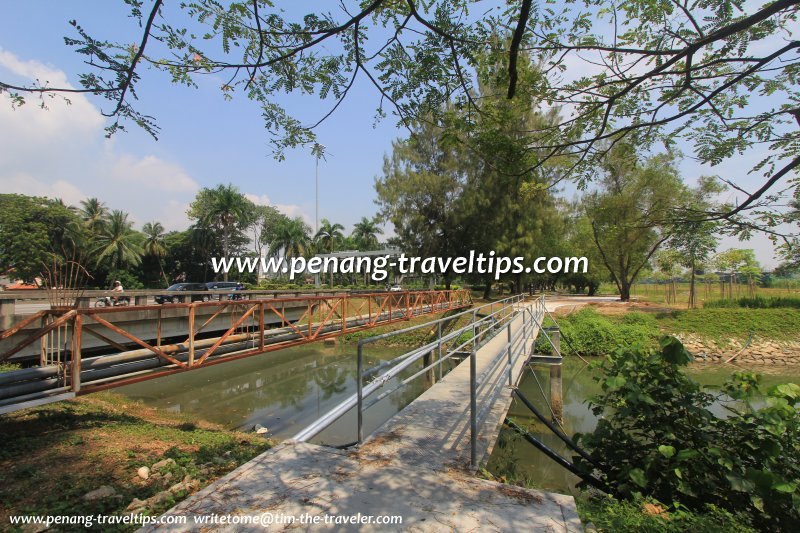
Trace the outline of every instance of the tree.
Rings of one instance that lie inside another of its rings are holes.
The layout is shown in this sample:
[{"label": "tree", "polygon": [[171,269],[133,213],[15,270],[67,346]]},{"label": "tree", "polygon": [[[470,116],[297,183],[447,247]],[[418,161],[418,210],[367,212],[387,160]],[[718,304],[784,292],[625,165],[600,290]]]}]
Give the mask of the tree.
[{"label": "tree", "polygon": [[161,275],[166,283],[169,283],[163,268],[163,258],[167,252],[165,245],[164,236],[165,235],[163,226],[158,222],[149,222],[144,224],[142,231],[145,236],[143,250],[145,254],[154,258],[158,261],[158,264]]},{"label": "tree", "polygon": [[739,274],[743,274],[747,276],[750,296],[754,297],[754,278],[760,277],[761,270],[755,258],[754,250],[750,249],[733,249],[733,248],[717,254],[714,260],[718,268],[727,273],[728,299],[734,299],[734,287],[737,288],[737,296],[739,292],[737,278]]},{"label": "tree", "polygon": [[469,170],[462,159],[458,144],[443,136],[443,130],[426,122],[420,122],[414,126],[414,134],[406,140],[397,140],[392,143],[392,155],[384,158],[383,176],[376,179],[375,184],[377,195],[376,203],[381,207],[380,216],[392,223],[401,246],[405,252],[422,257],[448,257],[457,255],[472,242],[475,235],[464,221],[458,205],[466,179],[465,175]]},{"label": "tree", "polygon": [[314,241],[318,244],[320,251],[324,251],[331,253],[334,251],[336,243],[340,241],[344,236],[343,232],[344,226],[338,223],[332,223],[327,219],[323,218],[319,229],[314,237]]},{"label": "tree", "polygon": [[593,240],[598,249],[602,260],[618,290],[622,301],[629,301],[631,286],[657,249],[671,236],[674,229],[670,219],[674,208],[684,203],[687,197],[687,190],[681,181],[674,164],[674,157],[667,154],[660,154],[638,162],[632,146],[619,144],[611,153],[604,167],[604,175],[599,184],[601,189],[584,196],[584,209],[591,222]]},{"label": "tree", "polygon": [[702,213],[715,208],[713,196],[724,191],[725,187],[712,177],[701,177],[696,188],[691,191],[690,200],[684,210],[687,216],[679,223],[675,224],[673,234],[670,239],[669,246],[678,251],[682,259],[681,264],[690,270],[690,289],[688,307],[693,309],[697,306],[696,283],[696,274],[699,267],[708,262],[717,245],[718,239],[717,235],[722,225],[717,221],[703,219]]},{"label": "tree", "polygon": [[96,239],[96,247],[94,251],[97,265],[104,262],[108,265],[111,274],[116,274],[122,271],[125,266],[139,266],[143,254],[142,241],[141,235],[136,233],[132,228],[132,223],[128,219],[128,214],[120,210],[113,210],[109,215],[99,234]]},{"label": "tree", "polygon": [[304,256],[309,249],[311,243],[310,228],[299,216],[293,219],[288,218],[280,220],[273,230],[269,240],[270,249],[273,256],[277,256],[281,253],[285,258]]},{"label": "tree", "polygon": [[[191,205],[187,213],[190,219],[196,220],[203,226],[210,229],[219,236],[223,257],[230,257],[234,249],[234,238],[243,236],[243,230],[251,225],[256,216],[256,206],[242,194],[239,189],[231,184],[225,185],[220,184],[215,189],[205,188],[200,191]],[[228,273],[224,272],[224,280],[228,281]]]},{"label": "tree", "polygon": [[[318,251],[327,251],[327,253],[333,253],[336,243],[340,241],[344,236],[343,231],[345,227],[337,223],[332,223],[327,219],[323,218],[321,225],[314,238],[314,240],[318,247]],[[333,286],[333,272],[329,273],[329,284],[332,289]]]},{"label": "tree", "polygon": [[377,249],[379,246],[378,235],[382,235],[383,231],[379,226],[379,217],[374,217],[371,219],[363,216],[360,221],[354,225],[351,236],[356,243],[359,250],[367,251]]},{"label": "tree", "polygon": [[[348,0],[334,11],[291,18],[280,1],[240,1],[196,0],[162,11],[163,0],[127,2],[142,30],[133,46],[128,35],[93,37],[76,21],[66,43],[85,57],[90,70],[79,76],[80,88],[56,87],[37,80],[29,85],[0,82],[12,105],[23,105],[31,95],[89,93],[109,100],[110,133],[124,129],[127,123],[137,124],[155,136],[159,130],[151,116],[135,107],[137,86],[148,71],[165,72],[173,83],[197,86],[199,76],[226,77],[220,89],[225,99],[240,91],[259,106],[280,158],[286,147],[315,144],[314,128],[337,109],[359,76],[375,87],[381,117],[387,104],[405,128],[425,119],[442,126],[452,102],[463,112],[482,113],[482,100],[475,98],[475,67],[489,48],[502,58],[506,76],[503,97],[524,100],[529,81],[520,73],[520,58],[525,52],[539,55],[545,65],[546,83],[537,82],[544,99],[575,110],[545,130],[535,146],[547,154],[532,164],[539,167],[552,157],[575,156],[570,175],[582,180],[592,174],[610,147],[624,141],[647,148],[667,134],[669,143],[688,139],[699,162],[713,164],[765,145],[770,147],[751,169],[763,174],[762,184],[739,204],[708,216],[749,227],[740,216],[759,205],[776,183],[800,167],[795,138],[799,117],[796,52],[800,45],[792,32],[799,11],[796,0],[778,0],[762,5],[723,0],[690,3],[626,0],[609,5],[606,1],[567,2],[537,10],[531,0],[522,0],[478,17],[471,13],[472,0]],[[308,126],[280,104],[283,93],[310,93],[331,101],[332,111]],[[495,39],[496,28],[508,28],[510,39]],[[590,72],[577,79],[561,75],[569,67],[570,72]]]},{"label": "tree", "polygon": [[98,235],[104,227],[109,211],[105,204],[96,198],[88,198],[80,202],[81,206],[79,213],[86,227],[91,235]]},{"label": "tree", "polygon": [[77,217],[61,203],[45,198],[35,197],[13,194],[0,194],[0,273],[10,273],[25,281],[34,281],[42,272],[43,266],[53,264],[53,255],[74,260],[75,254],[74,240],[81,238],[75,237],[74,230],[79,224]]},{"label": "tree", "polygon": [[249,229],[252,233],[252,242],[256,256],[261,257],[263,254],[263,247],[267,242],[267,238],[271,230],[279,220],[286,217],[282,214],[273,206],[254,205],[253,212]]}]

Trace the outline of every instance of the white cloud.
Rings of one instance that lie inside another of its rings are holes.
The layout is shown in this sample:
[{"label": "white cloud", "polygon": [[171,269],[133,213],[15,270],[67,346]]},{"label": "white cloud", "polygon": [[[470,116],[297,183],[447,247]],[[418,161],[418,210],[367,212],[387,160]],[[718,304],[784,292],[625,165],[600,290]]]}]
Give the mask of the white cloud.
[{"label": "white cloud", "polygon": [[[126,210],[137,224],[158,220],[169,230],[184,229],[190,224],[185,212],[199,185],[181,165],[150,154],[132,154],[119,149],[118,143],[105,139],[105,117],[83,94],[65,94],[66,98],[45,96],[41,99],[27,94],[25,105],[14,109],[6,93],[0,99],[0,147],[0,192],[13,192],[61,199],[74,206],[87,197],[97,197],[111,208]],[[21,59],[11,52],[0,48],[0,72],[4,78],[23,78],[22,84],[34,81],[53,87],[71,87],[64,72],[37,61]]]},{"label": "white cloud", "polygon": [[51,183],[45,183],[30,175],[18,173],[11,175],[0,175],[0,190],[6,193],[11,193],[22,194],[30,196],[37,196],[63,199],[66,204],[76,205],[81,200],[87,198],[85,194],[72,184],[63,180],[58,180]]},{"label": "white cloud", "polygon": [[168,192],[189,192],[193,193],[199,189],[198,184],[178,165],[164,161],[154,156],[150,155],[140,159],[126,153],[118,156],[112,156],[110,177],[120,185],[127,184],[146,188],[150,190]]},{"label": "white cloud", "polygon": [[245,193],[245,197],[252,201],[255,204],[275,207],[280,212],[292,218],[301,217],[307,224],[311,225],[313,224],[313,220],[305,211],[301,206],[294,204],[281,204],[273,203],[267,195],[258,195],[250,193]]}]

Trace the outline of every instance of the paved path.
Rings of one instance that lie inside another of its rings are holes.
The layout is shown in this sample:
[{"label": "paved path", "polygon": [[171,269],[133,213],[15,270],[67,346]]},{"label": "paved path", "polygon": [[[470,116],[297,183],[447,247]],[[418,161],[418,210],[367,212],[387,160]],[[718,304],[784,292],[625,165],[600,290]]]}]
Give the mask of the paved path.
[{"label": "paved path", "polygon": [[[188,524],[145,528],[146,531],[185,531],[210,530],[233,531],[264,530],[262,526],[241,524],[198,527],[193,521],[194,516],[268,516],[274,519],[292,517],[298,521],[305,516],[400,515],[403,525],[330,525],[310,526],[296,522],[289,527],[305,530],[386,531],[582,531],[573,497],[519,488],[476,478],[469,470],[469,364],[466,360],[385,424],[356,451],[342,451],[311,444],[287,441],[256,458],[179,504],[166,514],[188,516]],[[492,363],[505,353],[506,332],[502,331],[477,352],[477,375],[485,374],[478,407],[482,417],[479,434],[479,458],[487,459],[511,401],[508,385],[508,366],[501,364],[491,371]],[[513,376],[518,377],[525,364],[521,356],[514,364]],[[512,322],[512,333],[522,327],[521,316]],[[284,530],[288,525],[275,523],[267,530]]]}]

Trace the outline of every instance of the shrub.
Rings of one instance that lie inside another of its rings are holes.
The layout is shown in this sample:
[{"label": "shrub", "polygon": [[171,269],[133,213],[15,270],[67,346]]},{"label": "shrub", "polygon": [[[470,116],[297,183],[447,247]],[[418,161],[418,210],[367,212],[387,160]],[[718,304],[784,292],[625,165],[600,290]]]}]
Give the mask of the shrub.
[{"label": "shrub", "polygon": [[[618,322],[599,314],[593,308],[586,308],[565,318],[560,321],[562,340],[561,345],[562,353],[566,355],[575,355],[590,356],[610,354],[620,346],[640,345],[647,346],[654,346],[659,336],[659,329],[655,318],[643,313],[630,313],[626,315]],[[546,354],[550,345],[545,341],[539,341],[540,346]]]},{"label": "shrub", "polygon": [[[746,512],[759,528],[790,531],[800,522],[800,410],[800,385],[781,384],[764,391],[754,374],[738,373],[724,386],[723,393],[709,394],[682,371],[692,358],[677,339],[668,337],[661,340],[661,350],[621,348],[598,365],[603,373],[596,378],[601,383],[602,393],[592,400],[592,410],[600,419],[593,433],[575,436],[597,464],[603,479],[622,498],[645,496],[700,511],[708,504],[733,512]],[[727,406],[727,418],[717,418],[709,408],[715,401]],[[591,464],[576,456],[576,463],[589,472]],[[756,399],[763,399],[764,407],[753,408]]]}]

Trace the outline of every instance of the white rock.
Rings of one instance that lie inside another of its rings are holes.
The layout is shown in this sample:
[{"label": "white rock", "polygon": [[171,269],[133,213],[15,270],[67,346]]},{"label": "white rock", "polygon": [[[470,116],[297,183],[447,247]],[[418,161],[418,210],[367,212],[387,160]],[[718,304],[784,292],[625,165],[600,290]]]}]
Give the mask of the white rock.
[{"label": "white rock", "polygon": [[97,489],[85,494],[82,498],[86,501],[94,501],[98,500],[112,497],[117,495],[115,489],[109,486],[102,486]]},{"label": "white rock", "polygon": [[152,465],[152,471],[156,471],[176,465],[175,461],[171,458],[167,458],[160,461]]},{"label": "white rock", "polygon": [[141,478],[145,480],[147,480],[150,476],[150,468],[146,466],[141,466],[137,471],[137,475]]}]

